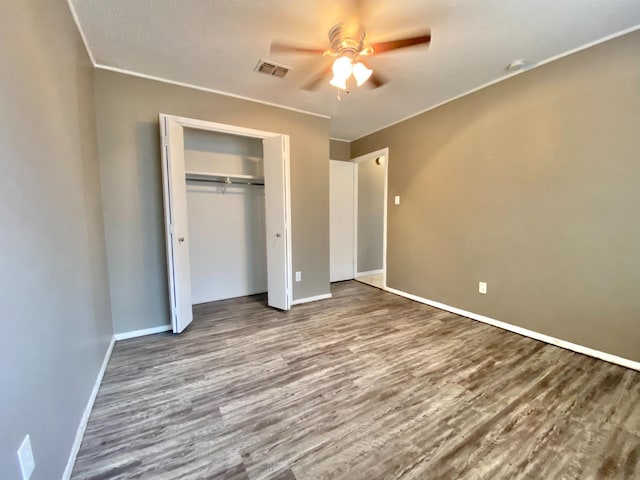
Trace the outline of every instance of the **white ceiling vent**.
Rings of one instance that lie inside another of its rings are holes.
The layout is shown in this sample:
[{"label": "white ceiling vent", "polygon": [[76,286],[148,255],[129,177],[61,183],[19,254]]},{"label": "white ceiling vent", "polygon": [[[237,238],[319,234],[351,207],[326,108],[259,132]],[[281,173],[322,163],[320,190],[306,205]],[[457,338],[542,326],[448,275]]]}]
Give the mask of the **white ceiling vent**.
[{"label": "white ceiling vent", "polygon": [[283,78],[289,71],[291,68],[271,61],[267,61],[260,59],[254,71],[267,74],[273,76]]}]

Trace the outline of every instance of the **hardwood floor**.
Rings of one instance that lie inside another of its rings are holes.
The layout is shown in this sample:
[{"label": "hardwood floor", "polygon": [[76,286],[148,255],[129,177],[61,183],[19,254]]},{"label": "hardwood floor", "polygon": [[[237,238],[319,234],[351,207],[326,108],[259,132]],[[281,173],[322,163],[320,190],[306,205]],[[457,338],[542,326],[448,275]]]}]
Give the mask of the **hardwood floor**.
[{"label": "hardwood floor", "polygon": [[117,343],[97,398],[75,466],[72,479],[388,479],[553,479],[640,478],[640,373],[570,352],[350,281],[332,285],[333,299],[293,307],[289,313],[266,308],[264,295],[228,300],[198,306],[192,326],[183,335],[159,334]]}]

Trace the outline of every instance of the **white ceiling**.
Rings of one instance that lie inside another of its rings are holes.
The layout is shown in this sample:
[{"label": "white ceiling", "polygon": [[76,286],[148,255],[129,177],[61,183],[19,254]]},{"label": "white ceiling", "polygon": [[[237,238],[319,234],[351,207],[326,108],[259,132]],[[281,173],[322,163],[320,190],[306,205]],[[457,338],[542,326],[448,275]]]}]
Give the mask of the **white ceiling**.
[{"label": "white ceiling", "polygon": [[[349,1],[303,0],[70,0],[96,65],[116,68],[330,116],[332,137],[352,140],[508,75],[504,68],[513,60],[521,58],[539,62],[640,25],[640,0],[368,0],[368,16],[364,21],[369,41],[392,39],[430,26],[433,39],[430,47],[404,50],[369,58],[369,65],[391,79],[390,83],[376,90],[360,87],[338,102],[335,90],[327,84],[317,92],[304,91],[298,87],[327,61],[321,57],[269,55],[270,42],[275,39],[328,48],[327,32],[331,26],[349,16]],[[284,80],[256,73],[253,69],[261,57],[294,67]]]}]

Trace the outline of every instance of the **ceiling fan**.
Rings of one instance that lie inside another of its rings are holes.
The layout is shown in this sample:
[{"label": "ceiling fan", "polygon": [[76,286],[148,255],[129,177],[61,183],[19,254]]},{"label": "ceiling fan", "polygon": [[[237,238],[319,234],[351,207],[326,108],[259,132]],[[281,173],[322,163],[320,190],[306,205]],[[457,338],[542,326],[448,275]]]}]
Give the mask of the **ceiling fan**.
[{"label": "ceiling fan", "polygon": [[377,89],[389,81],[382,76],[375,73],[363,63],[361,57],[376,55],[404,48],[419,46],[428,46],[431,40],[431,34],[429,30],[424,30],[417,35],[381,42],[365,43],[366,33],[364,27],[359,22],[351,23],[342,22],[335,25],[329,30],[329,49],[305,47],[277,41],[271,42],[271,54],[286,53],[320,55],[334,58],[331,65],[315,75],[301,87],[306,90],[316,90],[321,84],[323,79],[331,75],[330,84],[342,90],[349,91],[347,83],[353,77],[358,87],[369,80],[372,87]]}]

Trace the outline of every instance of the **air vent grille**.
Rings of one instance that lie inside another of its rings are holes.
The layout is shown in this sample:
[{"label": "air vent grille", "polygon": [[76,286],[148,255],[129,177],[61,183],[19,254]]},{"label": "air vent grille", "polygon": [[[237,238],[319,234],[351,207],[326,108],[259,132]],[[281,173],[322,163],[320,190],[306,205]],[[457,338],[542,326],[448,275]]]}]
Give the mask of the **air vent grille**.
[{"label": "air vent grille", "polygon": [[262,73],[273,76],[282,78],[289,72],[290,68],[286,66],[269,61],[266,61],[261,59],[254,70],[257,72]]}]

